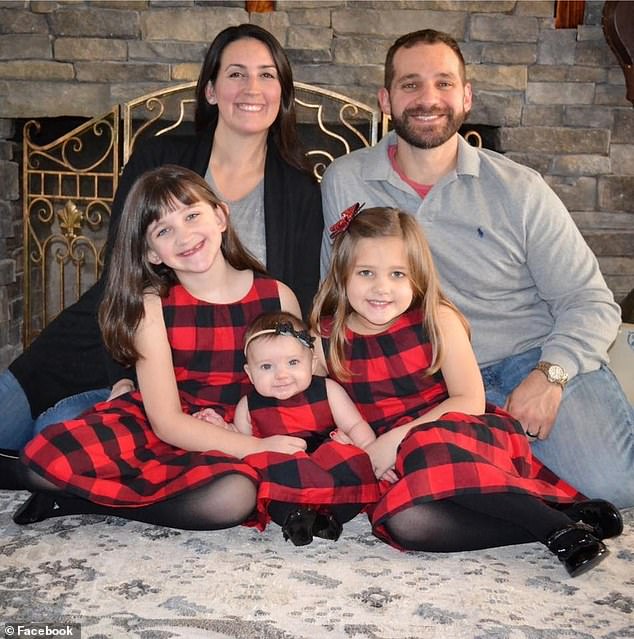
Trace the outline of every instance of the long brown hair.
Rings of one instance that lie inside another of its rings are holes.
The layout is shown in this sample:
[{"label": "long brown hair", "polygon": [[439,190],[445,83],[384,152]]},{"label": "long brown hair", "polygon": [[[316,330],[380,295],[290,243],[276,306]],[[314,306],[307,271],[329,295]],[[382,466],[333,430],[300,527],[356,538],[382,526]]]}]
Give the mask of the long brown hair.
[{"label": "long brown hair", "polygon": [[[141,357],[134,344],[135,331],[144,315],[144,295],[149,291],[164,297],[178,280],[171,268],[163,264],[153,265],[148,258],[147,228],[154,222],[174,209],[177,203],[188,206],[198,202],[205,202],[214,207],[224,206],[202,178],[191,170],[178,166],[166,165],[147,172],[137,179],[126,198],[116,236],[107,273],[104,294],[99,310],[99,322],[105,344],[115,359],[126,365],[132,365]],[[227,226],[222,235],[221,247],[222,255],[231,266],[239,270],[249,269],[263,274],[266,270],[242,245],[227,218]]]},{"label": "long brown hair", "polygon": [[441,289],[429,246],[417,221],[410,215],[398,209],[385,207],[377,207],[364,210],[354,218],[347,229],[335,238],[329,271],[316,296],[310,318],[311,328],[320,335],[320,318],[331,316],[333,321],[329,336],[330,342],[328,361],[329,368],[338,379],[350,378],[350,373],[345,364],[346,322],[353,310],[348,301],[346,291],[347,284],[352,272],[357,244],[363,238],[374,238],[397,237],[404,241],[409,270],[409,279],[414,294],[410,308],[420,307],[423,315],[423,325],[429,336],[433,352],[433,359],[425,374],[432,374],[440,368],[444,353],[444,347],[438,327],[438,310],[441,304],[448,306],[457,312],[468,331],[468,322],[452,303],[446,298]]},{"label": "long brown hair", "polygon": [[245,23],[222,30],[215,38],[207,50],[197,83],[196,96],[195,128],[199,132],[205,129],[218,119],[218,106],[209,103],[206,96],[206,88],[209,82],[214,84],[218,76],[223,52],[228,45],[240,39],[253,38],[265,44],[271,53],[277,72],[281,88],[281,100],[279,112],[276,119],[271,126],[269,134],[273,139],[280,154],[287,163],[302,171],[311,173],[304,149],[298,138],[297,130],[293,78],[290,63],[283,48],[273,35],[258,25]]}]

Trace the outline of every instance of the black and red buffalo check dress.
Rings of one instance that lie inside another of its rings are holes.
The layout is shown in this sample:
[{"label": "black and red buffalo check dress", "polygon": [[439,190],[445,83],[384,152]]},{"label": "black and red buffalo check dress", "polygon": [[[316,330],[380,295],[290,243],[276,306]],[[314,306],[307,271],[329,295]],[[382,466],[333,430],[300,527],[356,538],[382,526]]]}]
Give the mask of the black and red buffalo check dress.
[{"label": "black and red buffalo check dress", "polygon": [[[555,475],[532,455],[529,443],[520,423],[503,410],[487,404],[487,414],[476,416],[455,412],[445,413],[440,419],[414,427],[402,441],[397,452],[395,470],[400,480],[391,485],[381,482],[384,493],[369,513],[376,536],[398,547],[385,528],[384,522],[398,512],[418,504],[464,494],[504,493],[509,492],[529,494],[551,503],[569,503],[582,498],[578,491]],[[408,423],[448,398],[448,391],[440,371],[431,376],[424,374],[432,359],[431,345],[422,324],[422,313],[418,309],[404,313],[386,332],[374,335],[360,335],[348,330],[345,357],[352,374],[349,380],[339,380],[378,436],[394,427]],[[324,319],[321,330],[325,351],[328,352],[328,336],[332,320]]]},{"label": "black and red buffalo check dress", "polygon": [[270,520],[267,510],[269,502],[274,501],[311,506],[317,509],[337,504],[367,505],[376,501],[380,495],[378,484],[373,471],[370,458],[363,450],[353,445],[346,445],[331,440],[329,435],[336,427],[328,400],[325,378],[314,376],[308,389],[286,400],[279,400],[261,395],[254,390],[248,396],[248,406],[254,435],[260,437],[276,435],[290,435],[307,440],[307,450],[291,455],[272,452],[264,452],[247,456],[243,460],[258,470],[260,477],[257,508],[260,526],[264,526]]},{"label": "black and red buffalo check dress", "polygon": [[[257,472],[246,463],[219,451],[193,452],[174,447],[155,436],[145,412],[140,392],[136,391],[107,402],[101,403],[77,419],[49,426],[26,446],[22,457],[31,469],[68,492],[102,505],[128,507],[149,505],[210,482],[226,474],[239,473],[258,483]],[[243,368],[245,361],[243,350],[244,335],[250,322],[261,313],[280,310],[277,281],[256,274],[251,288],[242,300],[229,304],[211,304],[194,298],[180,285],[174,286],[163,301],[163,310],[183,412],[190,414],[210,406],[231,422],[239,398],[252,388]]]}]

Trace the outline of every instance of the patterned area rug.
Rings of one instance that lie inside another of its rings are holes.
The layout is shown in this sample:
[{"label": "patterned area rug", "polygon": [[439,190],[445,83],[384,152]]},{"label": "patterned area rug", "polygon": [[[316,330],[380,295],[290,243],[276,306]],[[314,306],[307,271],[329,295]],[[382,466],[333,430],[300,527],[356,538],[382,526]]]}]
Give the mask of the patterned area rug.
[{"label": "patterned area rug", "polygon": [[209,533],[179,531],[101,516],[75,516],[50,520],[26,527],[15,526],[10,515],[26,494],[0,491],[0,620],[5,621],[81,623],[82,639],[129,638],[289,639],[342,638],[367,639],[617,639],[634,637],[634,508],[625,513],[626,531],[619,539],[609,540],[610,556],[596,569],[575,579],[569,578],[562,565],[539,543],[490,550],[449,554],[401,553],[374,539],[363,515],[347,525],[338,543],[319,540],[301,549],[283,541],[280,529],[272,525],[264,534],[245,528]]}]

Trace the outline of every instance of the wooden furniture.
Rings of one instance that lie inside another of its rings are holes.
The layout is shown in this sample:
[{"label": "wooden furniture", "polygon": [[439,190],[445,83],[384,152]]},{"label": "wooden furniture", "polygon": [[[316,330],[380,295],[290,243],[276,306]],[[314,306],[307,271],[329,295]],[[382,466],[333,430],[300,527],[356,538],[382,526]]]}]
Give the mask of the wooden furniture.
[{"label": "wooden furniture", "polygon": [[607,42],[614,53],[624,73],[626,85],[626,98],[634,105],[634,3],[630,0],[607,0],[604,4],[602,18],[603,31]]},{"label": "wooden furniture", "polygon": [[615,341],[608,352],[610,359],[610,367],[619,380],[624,391],[630,402],[634,405],[634,324],[625,322],[621,326],[619,332]]}]

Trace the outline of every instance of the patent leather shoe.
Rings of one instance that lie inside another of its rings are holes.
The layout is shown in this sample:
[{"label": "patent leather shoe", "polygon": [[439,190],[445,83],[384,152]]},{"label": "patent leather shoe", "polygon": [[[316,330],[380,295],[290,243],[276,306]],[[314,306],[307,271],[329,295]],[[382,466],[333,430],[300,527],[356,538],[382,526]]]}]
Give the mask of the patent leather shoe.
[{"label": "patent leather shoe", "polygon": [[35,492],[16,510],[13,516],[13,521],[19,525],[25,525],[37,522],[42,521],[52,516],[57,505],[53,496],[47,493],[39,492]]},{"label": "patent leather shoe", "polygon": [[288,515],[282,527],[283,536],[285,541],[290,539],[295,546],[302,546],[310,544],[313,540],[313,527],[317,514],[314,510],[303,507],[299,507]]},{"label": "patent leather shoe", "polygon": [[313,535],[320,538],[335,541],[337,541],[341,535],[343,528],[342,526],[332,513],[325,512],[323,513],[318,513],[313,526]]},{"label": "patent leather shoe", "polygon": [[15,490],[26,490],[18,470],[21,465],[19,457],[19,451],[0,448],[0,489]]},{"label": "patent leather shoe", "polygon": [[596,499],[592,499],[575,503],[564,511],[573,521],[580,521],[591,526],[593,528],[595,536],[600,539],[612,538],[620,535],[623,530],[623,520],[620,512],[615,506],[606,500]]},{"label": "patent leather shoe", "polygon": [[552,533],[546,542],[547,548],[554,553],[563,564],[570,576],[575,577],[593,568],[607,556],[608,550],[602,542],[594,536],[592,527],[583,523],[573,523]]}]

